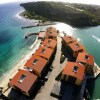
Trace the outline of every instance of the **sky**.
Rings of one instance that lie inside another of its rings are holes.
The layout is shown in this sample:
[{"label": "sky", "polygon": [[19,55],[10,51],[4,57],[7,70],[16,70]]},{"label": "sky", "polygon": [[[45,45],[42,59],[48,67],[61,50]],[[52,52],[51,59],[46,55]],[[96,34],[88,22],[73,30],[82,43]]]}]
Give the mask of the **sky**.
[{"label": "sky", "polygon": [[[60,1],[73,3],[77,3],[90,4],[100,5],[100,0],[37,0],[39,1]],[[23,2],[36,1],[36,0],[0,0],[0,4],[12,2],[22,1],[20,2],[24,1]]]}]

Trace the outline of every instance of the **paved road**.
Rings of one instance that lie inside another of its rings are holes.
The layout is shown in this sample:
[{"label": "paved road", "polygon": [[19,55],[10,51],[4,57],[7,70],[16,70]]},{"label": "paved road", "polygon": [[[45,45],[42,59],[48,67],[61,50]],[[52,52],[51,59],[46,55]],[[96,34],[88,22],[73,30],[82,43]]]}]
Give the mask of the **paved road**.
[{"label": "paved road", "polygon": [[55,82],[55,79],[61,69],[60,67],[61,67],[60,63],[61,49],[61,39],[59,36],[58,39],[57,49],[56,53],[55,58],[52,65],[54,67],[51,73],[47,82],[46,82],[44,87],[40,93],[38,93],[35,99],[36,100],[57,100],[57,99],[50,96],[51,92]]}]

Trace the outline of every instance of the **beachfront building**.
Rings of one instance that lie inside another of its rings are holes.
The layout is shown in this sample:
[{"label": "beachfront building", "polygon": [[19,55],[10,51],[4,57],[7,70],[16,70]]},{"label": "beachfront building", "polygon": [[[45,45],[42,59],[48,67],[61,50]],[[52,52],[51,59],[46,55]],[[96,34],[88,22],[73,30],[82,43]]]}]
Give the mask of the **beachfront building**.
[{"label": "beachfront building", "polygon": [[93,74],[94,62],[94,57],[92,55],[87,53],[88,52],[82,52],[84,53],[79,53],[77,58],[76,61],[77,62],[81,63],[82,64],[86,67],[86,72],[90,74]]},{"label": "beachfront building", "polygon": [[57,40],[58,30],[57,32],[56,28],[52,27],[48,27],[46,31],[46,35],[45,38],[48,39],[52,39]]},{"label": "beachfront building", "polygon": [[61,79],[65,81],[66,81],[70,82],[79,86],[81,85],[84,78],[85,70],[85,69],[84,65],[80,64],[76,62],[67,62],[67,63],[62,73]]},{"label": "beachfront building", "polygon": [[10,80],[9,85],[13,87],[12,88],[16,89],[16,90],[20,91],[24,94],[28,96],[30,96],[30,95],[33,91],[35,88],[37,81],[37,76],[27,71],[23,70],[19,70],[19,72]]},{"label": "beachfront building", "polygon": [[68,44],[75,42],[77,42],[77,40],[71,36],[67,36],[69,35],[62,37],[62,46],[66,47],[67,49]]},{"label": "beachfront building", "polygon": [[45,39],[42,44],[42,46],[46,46],[47,47],[55,50],[57,47],[57,41],[52,39]]},{"label": "beachfront building", "polygon": [[35,53],[36,55],[41,57],[49,61],[47,62],[49,63],[52,59],[52,58],[54,55],[55,54],[54,49],[48,48],[45,46],[40,46]]},{"label": "beachfront building", "polygon": [[81,52],[85,52],[86,50],[84,46],[78,42],[74,42],[69,44],[68,43],[67,50],[72,57],[77,58],[78,53]]},{"label": "beachfront building", "polygon": [[34,54],[26,63],[24,68],[28,71],[31,72],[36,75],[40,77],[42,77],[47,69],[47,62],[49,61],[41,57]]},{"label": "beachfront building", "polygon": [[46,33],[45,31],[40,31],[38,37],[38,39],[44,40]]}]

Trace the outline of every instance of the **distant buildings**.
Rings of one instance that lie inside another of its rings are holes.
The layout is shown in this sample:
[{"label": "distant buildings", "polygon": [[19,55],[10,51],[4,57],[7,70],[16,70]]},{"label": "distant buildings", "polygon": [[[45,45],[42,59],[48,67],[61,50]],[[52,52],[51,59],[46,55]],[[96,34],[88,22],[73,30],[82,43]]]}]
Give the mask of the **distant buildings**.
[{"label": "distant buildings", "polygon": [[84,65],[80,64],[76,62],[67,62],[67,63],[62,73],[61,79],[65,81],[67,81],[80,86],[81,85],[84,78],[85,70],[85,69]]},{"label": "distant buildings", "polygon": [[77,40],[71,36],[65,36],[63,37],[62,38],[62,45],[66,47],[67,49],[68,45],[69,44],[75,42],[77,42]]},{"label": "distant buildings", "polygon": [[81,63],[82,64],[86,67],[86,72],[90,74],[93,74],[94,64],[94,57],[90,54],[86,53],[88,52],[82,52],[84,53],[79,53],[77,58],[76,61],[77,62]]},{"label": "distant buildings", "polygon": [[57,32],[56,28],[52,27],[48,27],[46,31],[46,34],[45,39],[52,39],[57,40],[58,30]]},{"label": "distant buildings", "polygon": [[77,58],[78,53],[81,52],[85,52],[86,51],[84,46],[78,42],[74,42],[67,45],[69,46],[67,48],[69,53],[75,58]]},{"label": "distant buildings", "polygon": [[19,70],[19,72],[13,77],[9,83],[10,86],[13,86],[11,87],[19,91],[20,91],[24,94],[28,96],[30,96],[31,93],[34,89],[37,82],[37,76],[27,71],[23,70]]},{"label": "distant buildings", "polygon": [[62,37],[62,47],[63,45],[72,57],[77,58],[78,53],[81,52],[85,52],[86,51],[84,46],[78,42],[77,41],[77,40],[70,36],[66,36]]}]

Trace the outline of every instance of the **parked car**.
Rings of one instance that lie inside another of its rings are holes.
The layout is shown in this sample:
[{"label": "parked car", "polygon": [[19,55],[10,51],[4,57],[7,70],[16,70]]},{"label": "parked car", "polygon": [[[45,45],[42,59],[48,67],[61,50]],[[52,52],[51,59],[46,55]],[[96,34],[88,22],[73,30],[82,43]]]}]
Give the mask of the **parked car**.
[{"label": "parked car", "polygon": [[60,59],[60,63],[63,63],[64,59],[65,61],[65,56],[63,55],[61,55]]},{"label": "parked car", "polygon": [[48,80],[48,76],[45,76],[44,79],[46,82]]}]

